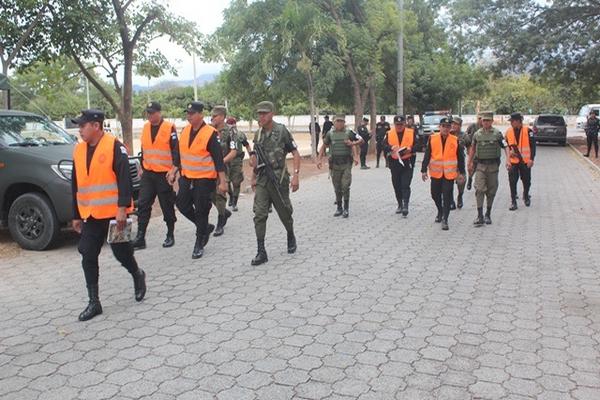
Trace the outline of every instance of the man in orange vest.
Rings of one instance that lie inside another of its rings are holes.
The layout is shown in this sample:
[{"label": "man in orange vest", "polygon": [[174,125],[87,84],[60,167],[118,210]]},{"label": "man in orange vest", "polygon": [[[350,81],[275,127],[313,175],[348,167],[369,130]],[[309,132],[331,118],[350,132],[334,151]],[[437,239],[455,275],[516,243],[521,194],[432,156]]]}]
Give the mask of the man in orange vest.
[{"label": "man in orange vest", "polygon": [[157,196],[163,215],[163,219],[167,226],[167,236],[161,247],[167,248],[175,245],[174,230],[176,220],[175,209],[175,193],[166,178],[167,173],[175,173],[175,165],[179,165],[179,145],[175,125],[163,119],[161,113],[161,105],[157,102],[149,102],[146,108],[148,119],[142,130],[141,144],[143,173],[141,179],[138,203],[138,228],[137,235],[133,243],[134,249],[144,249],[146,245],[145,236],[153,205]]},{"label": "man in orange vest", "polygon": [[[204,121],[204,103],[194,101],[189,103],[186,109],[188,124],[182,131],[179,142],[179,149],[181,164],[181,175],[178,182],[179,188],[176,200],[176,204],[180,212],[196,225],[196,239],[191,259],[197,259],[202,257],[206,243],[215,227],[207,222],[212,204],[212,196],[216,189],[223,195],[227,192],[227,183],[221,147],[216,130]],[[172,183],[176,174],[169,174],[169,179]]]},{"label": "man in orange vest", "polygon": [[434,134],[430,136],[425,152],[421,170],[423,182],[427,180],[430,175],[431,179],[431,195],[437,208],[437,215],[434,222],[442,224],[442,230],[449,230],[448,219],[453,198],[453,187],[455,179],[464,182],[465,168],[464,151],[462,146],[459,142],[457,136],[450,134],[451,118],[445,117],[440,120],[440,133]]},{"label": "man in orange vest", "polygon": [[523,184],[523,199],[526,206],[529,207],[531,202],[529,193],[531,184],[531,169],[533,165],[536,151],[536,142],[529,127],[523,127],[523,116],[519,113],[513,113],[510,117],[510,121],[511,127],[505,132],[505,139],[509,147],[510,161],[511,167],[508,172],[511,197],[511,205],[509,209],[512,211],[517,210],[517,184],[520,178]]},{"label": "man in orange vest", "polygon": [[414,129],[405,128],[405,116],[395,116],[393,120],[395,126],[389,130],[386,135],[383,142],[383,147],[385,152],[388,156],[388,166],[391,172],[392,181],[398,205],[396,213],[401,214],[405,217],[410,213],[408,209],[411,191],[410,185],[412,180],[416,155],[413,151],[415,136]]},{"label": "man in orange vest", "polygon": [[[75,231],[81,234],[78,249],[82,256],[82,262],[89,298],[88,306],[79,316],[79,321],[86,321],[103,312],[98,293],[98,283],[99,271],[98,256],[107,237],[110,221],[115,218],[118,230],[124,230],[127,220],[127,213],[132,211],[132,187],[127,150],[115,137],[103,131],[104,112],[92,109],[82,111],[81,115],[71,121],[79,126],[79,131],[83,141],[75,146],[73,157],[72,188],[74,218],[72,224]],[[144,298],[146,290],[145,273],[138,267],[131,242],[111,243],[112,251],[117,260],[124,266],[133,277],[135,298],[139,302]]]}]

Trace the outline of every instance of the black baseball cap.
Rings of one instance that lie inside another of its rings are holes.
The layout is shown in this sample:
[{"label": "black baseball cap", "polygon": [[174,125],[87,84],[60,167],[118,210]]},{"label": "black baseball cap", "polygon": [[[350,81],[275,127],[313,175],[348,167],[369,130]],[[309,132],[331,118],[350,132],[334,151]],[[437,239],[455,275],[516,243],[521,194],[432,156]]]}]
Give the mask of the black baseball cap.
[{"label": "black baseball cap", "polygon": [[189,103],[184,111],[184,112],[191,113],[201,113],[203,112],[205,107],[203,103],[198,101],[193,101]]},{"label": "black baseball cap", "polygon": [[148,113],[160,112],[161,111],[161,107],[160,103],[153,101],[146,104],[146,109],[144,110]]},{"label": "black baseball cap", "polygon": [[523,117],[521,113],[516,112],[511,114],[509,120],[510,121],[516,120],[521,121],[523,120]]},{"label": "black baseball cap", "polygon": [[90,122],[103,122],[105,118],[105,115],[103,111],[96,109],[81,110],[81,115],[75,118],[71,119],[71,122],[77,125],[81,125]]},{"label": "black baseball cap", "polygon": [[440,119],[440,125],[450,125],[452,121],[452,118],[450,117],[444,117]]},{"label": "black baseball cap", "polygon": [[405,118],[404,116],[396,115],[393,119],[394,124],[404,124],[405,122]]}]

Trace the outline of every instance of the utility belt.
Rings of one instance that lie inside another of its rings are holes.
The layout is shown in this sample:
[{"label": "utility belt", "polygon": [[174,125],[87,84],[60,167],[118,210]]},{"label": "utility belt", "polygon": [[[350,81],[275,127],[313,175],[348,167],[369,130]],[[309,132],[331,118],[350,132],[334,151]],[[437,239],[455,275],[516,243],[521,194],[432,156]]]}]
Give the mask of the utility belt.
[{"label": "utility belt", "polygon": [[480,164],[490,165],[495,164],[499,165],[500,163],[500,158],[494,158],[492,159],[477,159],[476,162]]},{"label": "utility belt", "polygon": [[333,156],[329,157],[329,164],[332,165],[344,165],[350,163],[352,163],[353,159],[351,155],[347,155],[349,156]]}]

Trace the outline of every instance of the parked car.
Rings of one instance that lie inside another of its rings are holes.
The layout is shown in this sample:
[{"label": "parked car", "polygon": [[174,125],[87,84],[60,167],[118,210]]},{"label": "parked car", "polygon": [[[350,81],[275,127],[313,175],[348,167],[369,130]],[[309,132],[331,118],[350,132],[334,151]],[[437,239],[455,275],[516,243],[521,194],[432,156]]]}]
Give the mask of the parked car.
[{"label": "parked car", "polygon": [[423,116],[423,122],[416,133],[417,151],[424,151],[426,145],[431,134],[439,132],[439,123],[442,118],[448,116],[448,111],[426,111]]},{"label": "parked car", "polygon": [[532,128],[536,139],[536,143],[545,142],[554,142],[563,146],[566,145],[567,139],[567,129],[565,120],[561,115],[551,114],[543,114],[536,117],[532,124]]},{"label": "parked car", "polygon": [[[72,219],[72,202],[71,179],[73,165],[72,155],[77,139],[45,117],[25,112],[1,110],[0,115],[0,228],[8,228],[13,239],[23,248],[31,250],[45,250],[55,243],[61,228],[68,227]],[[130,168],[134,189],[134,199],[138,196],[140,179],[139,175],[140,167],[138,159],[130,159]]]},{"label": "parked car", "polygon": [[600,114],[600,104],[587,104],[582,106],[580,110],[576,119],[576,128],[583,129],[587,121],[589,115],[591,111],[595,112],[598,117]]}]

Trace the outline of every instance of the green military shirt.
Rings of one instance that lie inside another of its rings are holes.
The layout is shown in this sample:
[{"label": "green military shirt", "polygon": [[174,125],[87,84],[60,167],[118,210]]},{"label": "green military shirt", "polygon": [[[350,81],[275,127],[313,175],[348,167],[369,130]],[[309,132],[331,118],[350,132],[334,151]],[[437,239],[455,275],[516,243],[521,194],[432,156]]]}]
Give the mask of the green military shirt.
[{"label": "green military shirt", "polygon": [[236,145],[231,128],[227,125],[224,125],[223,128],[219,129],[219,141],[221,146],[222,152],[224,157],[232,150],[236,149]]},{"label": "green military shirt", "polygon": [[[265,161],[270,163],[276,175],[281,177],[281,182],[288,174],[286,163],[286,158],[287,154],[297,149],[297,146],[291,134],[283,124],[273,122],[271,131],[266,131],[263,127],[256,133],[253,141],[255,146],[259,145],[268,159]],[[257,184],[265,185],[268,180],[265,173],[257,175]]]},{"label": "green military shirt", "polygon": [[500,159],[501,155],[500,149],[504,148],[504,138],[501,132],[495,128],[492,127],[489,131],[481,128],[475,132],[472,139],[472,143],[476,145],[476,156],[478,160],[495,159]]},{"label": "green military shirt", "polygon": [[246,135],[242,132],[239,132],[236,127],[230,127],[231,135],[231,140],[233,140],[235,144],[235,148],[237,151],[236,159],[240,159],[240,160],[244,158],[244,148],[246,143],[247,145],[247,139]]}]

